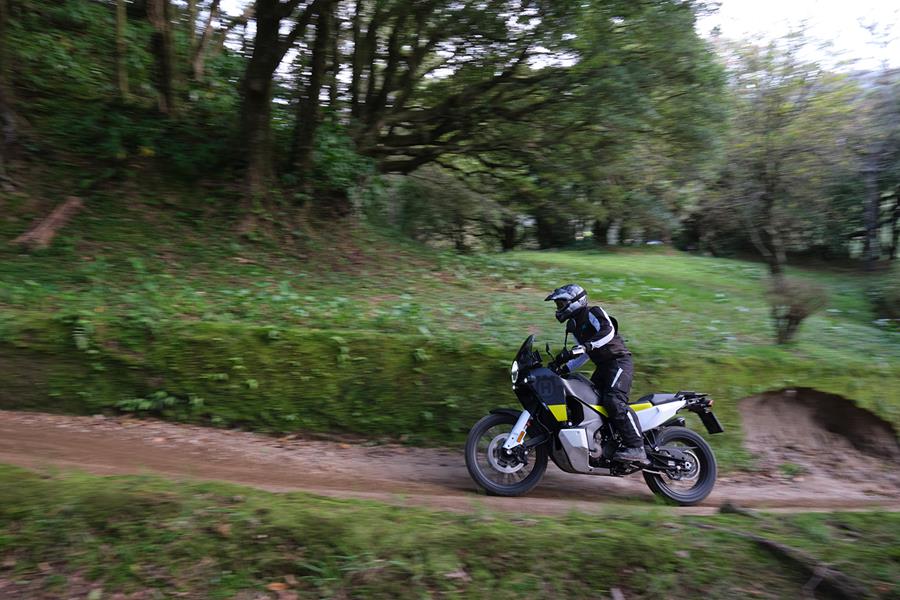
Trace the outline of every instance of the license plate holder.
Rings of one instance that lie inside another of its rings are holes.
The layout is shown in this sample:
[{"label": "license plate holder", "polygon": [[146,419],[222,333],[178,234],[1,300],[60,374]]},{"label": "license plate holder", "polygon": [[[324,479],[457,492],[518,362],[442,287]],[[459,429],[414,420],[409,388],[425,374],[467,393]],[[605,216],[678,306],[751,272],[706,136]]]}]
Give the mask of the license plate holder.
[{"label": "license plate holder", "polygon": [[723,433],[724,429],[718,419],[710,409],[704,409],[697,413],[707,430],[711,434]]}]

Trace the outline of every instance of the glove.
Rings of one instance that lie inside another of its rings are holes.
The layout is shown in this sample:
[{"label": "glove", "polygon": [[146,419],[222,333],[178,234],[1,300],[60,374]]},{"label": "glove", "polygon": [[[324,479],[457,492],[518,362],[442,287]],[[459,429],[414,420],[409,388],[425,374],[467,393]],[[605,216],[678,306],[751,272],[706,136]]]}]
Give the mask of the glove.
[{"label": "glove", "polygon": [[559,374],[566,374],[572,372],[567,363],[574,358],[585,354],[586,350],[583,346],[579,345],[574,347],[570,350],[563,350],[559,356],[559,365],[558,370]]}]

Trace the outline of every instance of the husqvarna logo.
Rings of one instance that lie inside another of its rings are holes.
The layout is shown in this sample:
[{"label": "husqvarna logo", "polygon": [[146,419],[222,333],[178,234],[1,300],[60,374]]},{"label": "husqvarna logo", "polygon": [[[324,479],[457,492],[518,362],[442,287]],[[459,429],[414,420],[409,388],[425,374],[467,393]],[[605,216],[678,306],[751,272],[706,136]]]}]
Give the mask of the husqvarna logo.
[{"label": "husqvarna logo", "polygon": [[541,378],[537,381],[537,389],[538,393],[543,399],[550,399],[554,398],[560,393],[561,389],[560,383],[558,379],[549,377]]}]

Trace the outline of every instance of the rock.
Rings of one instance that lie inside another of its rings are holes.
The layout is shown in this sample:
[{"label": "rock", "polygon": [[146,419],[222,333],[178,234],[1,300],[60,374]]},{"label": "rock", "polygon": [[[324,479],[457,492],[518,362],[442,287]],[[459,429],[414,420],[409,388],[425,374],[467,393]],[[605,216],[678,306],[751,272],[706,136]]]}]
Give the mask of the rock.
[{"label": "rock", "polygon": [[625,600],[625,596],[623,592],[622,592],[620,588],[614,588],[611,588],[610,593],[613,600]]}]

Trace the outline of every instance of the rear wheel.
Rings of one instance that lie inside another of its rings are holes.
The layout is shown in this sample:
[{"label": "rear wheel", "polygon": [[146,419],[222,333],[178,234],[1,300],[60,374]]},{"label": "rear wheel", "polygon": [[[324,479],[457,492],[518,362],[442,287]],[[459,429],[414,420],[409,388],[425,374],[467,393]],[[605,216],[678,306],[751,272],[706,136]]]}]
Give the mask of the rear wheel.
[{"label": "rear wheel", "polygon": [[509,414],[490,414],[478,421],[471,429],[467,440],[465,454],[467,468],[473,480],[489,494],[504,496],[517,496],[527,493],[540,481],[546,469],[548,458],[546,445],[537,446],[524,455],[510,455],[503,450],[503,445],[516,422],[517,418]]},{"label": "rear wheel", "polygon": [[673,426],[665,428],[657,436],[657,445],[661,447],[666,446],[675,448],[683,454],[686,459],[686,469],[679,471],[666,471],[664,475],[644,472],[643,476],[649,488],[655,493],[671,503],[686,506],[697,504],[706,498],[713,489],[717,475],[717,466],[714,454],[708,443],[697,433],[684,427]]}]

